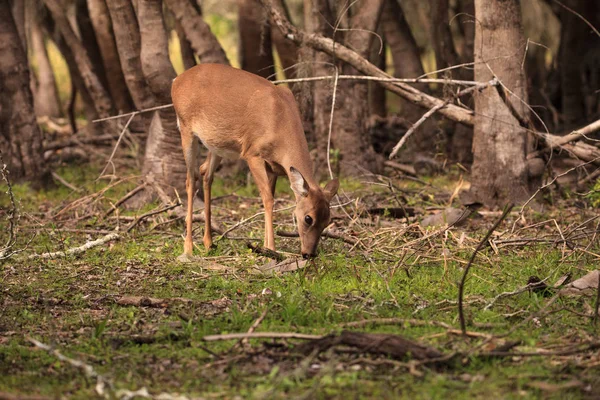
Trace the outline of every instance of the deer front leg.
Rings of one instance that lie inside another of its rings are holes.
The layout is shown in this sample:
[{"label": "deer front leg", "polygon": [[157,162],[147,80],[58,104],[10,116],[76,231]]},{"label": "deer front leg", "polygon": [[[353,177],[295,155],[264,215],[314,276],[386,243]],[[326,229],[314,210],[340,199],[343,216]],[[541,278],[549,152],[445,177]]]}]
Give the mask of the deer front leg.
[{"label": "deer front leg", "polygon": [[264,160],[259,158],[253,158],[248,160],[248,165],[261,196],[265,210],[265,224],[264,247],[275,251],[273,224],[273,206],[274,202],[273,193],[275,180],[269,176],[271,175],[267,170]]}]

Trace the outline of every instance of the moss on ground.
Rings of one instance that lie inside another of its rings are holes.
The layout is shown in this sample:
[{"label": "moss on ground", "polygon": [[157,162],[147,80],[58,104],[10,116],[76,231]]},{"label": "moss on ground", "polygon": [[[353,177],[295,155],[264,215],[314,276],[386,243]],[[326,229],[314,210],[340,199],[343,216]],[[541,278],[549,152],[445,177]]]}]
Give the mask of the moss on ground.
[{"label": "moss on ground", "polygon": [[[98,168],[63,167],[58,173],[84,191],[76,194],[61,186],[46,192],[34,192],[24,185],[14,186],[22,214],[17,246],[25,250],[0,264],[0,393],[35,394],[51,397],[94,398],[95,380],[67,363],[31,345],[28,336],[53,346],[65,355],[83,361],[111,380],[117,390],[147,388],[153,394],[164,392],[211,398],[412,398],[586,398],[600,389],[598,352],[583,352],[572,356],[536,357],[500,357],[462,356],[443,366],[417,366],[411,370],[404,362],[334,350],[317,355],[293,355],[293,341],[251,339],[246,350],[230,341],[204,343],[205,335],[244,332],[264,313],[257,331],[327,334],[342,331],[347,323],[376,318],[400,318],[406,321],[393,324],[367,324],[352,330],[398,334],[436,348],[446,354],[476,349],[483,336],[459,337],[440,324],[457,327],[457,283],[474,248],[494,221],[493,217],[472,219],[467,225],[405,247],[426,233],[388,216],[372,218],[358,212],[374,204],[396,204],[387,188],[351,182],[341,185],[350,198],[361,197],[359,208],[345,206],[354,223],[338,208],[333,214],[340,229],[363,240],[366,247],[352,246],[336,239],[325,239],[313,266],[296,272],[269,276],[256,273],[255,267],[269,261],[247,249],[246,240],[262,243],[262,216],[216,241],[216,249],[196,248],[197,262],[182,265],[175,260],[182,250],[183,222],[163,214],[149,219],[117,241],[88,250],[82,255],[30,261],[29,254],[66,249],[99,237],[116,226],[116,221],[101,216],[137,182],[133,177],[94,197],[108,185],[106,181],[94,182]],[[480,253],[466,283],[465,308],[469,331],[483,335],[502,334],[517,326],[506,339],[522,343],[512,351],[533,352],[542,349],[565,349],[597,338],[598,330],[584,314],[590,314],[595,300],[587,297],[559,298],[549,310],[526,324],[523,320],[545,308],[549,300],[545,293],[528,291],[499,300],[490,310],[483,309],[497,294],[523,287],[531,275],[546,279],[550,284],[569,273],[576,277],[598,267],[598,241],[592,242],[585,252],[550,243],[488,247]],[[262,210],[254,187],[239,180],[216,181],[215,221],[227,227]],[[444,207],[458,179],[450,177],[427,179],[432,186],[393,180],[408,201],[424,213],[424,204]],[[566,203],[541,216],[526,213],[527,223],[518,225],[521,237],[554,238],[558,235],[553,222],[527,229],[530,222],[555,219],[563,231],[586,219],[593,210],[571,210]],[[167,301],[164,307],[124,306],[117,301],[125,295],[165,299],[184,298],[190,302]],[[278,249],[288,253],[298,252],[299,239],[276,237]],[[279,182],[277,209],[292,204],[284,179]],[[510,236],[515,217],[508,217],[494,237],[497,241]],[[276,223],[284,230],[293,229],[290,210],[276,214]],[[133,217],[160,206],[150,203],[139,210],[122,210],[120,218]],[[7,234],[6,211],[0,213],[2,244]],[[0,211],[10,206],[5,195],[0,196]],[[202,228],[196,223],[196,242],[201,244]],[[74,203],[87,196],[91,201]],[[500,338],[487,346],[500,345]]]}]

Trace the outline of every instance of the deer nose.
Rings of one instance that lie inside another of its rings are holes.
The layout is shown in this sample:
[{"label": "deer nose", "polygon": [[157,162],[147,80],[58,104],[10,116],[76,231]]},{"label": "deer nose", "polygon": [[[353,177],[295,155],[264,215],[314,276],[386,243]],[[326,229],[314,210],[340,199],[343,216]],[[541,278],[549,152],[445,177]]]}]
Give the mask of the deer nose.
[{"label": "deer nose", "polygon": [[302,253],[302,257],[305,259],[313,258],[317,255],[315,254]]}]

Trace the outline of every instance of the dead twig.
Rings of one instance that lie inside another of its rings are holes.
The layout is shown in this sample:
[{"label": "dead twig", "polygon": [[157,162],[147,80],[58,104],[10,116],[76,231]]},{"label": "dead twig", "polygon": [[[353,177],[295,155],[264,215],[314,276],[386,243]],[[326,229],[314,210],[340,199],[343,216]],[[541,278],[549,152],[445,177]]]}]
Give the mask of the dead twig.
[{"label": "dead twig", "polygon": [[466,334],[466,324],[464,315],[463,304],[464,287],[467,276],[470,268],[473,263],[477,254],[484,246],[490,238],[492,234],[513,208],[515,204],[510,204],[505,208],[503,213],[493,226],[489,229],[485,236],[479,243],[472,255],[464,271],[461,281],[459,285],[458,302],[458,311],[461,328],[461,330],[465,336]]},{"label": "dead twig", "polygon": [[489,310],[496,302],[502,298],[520,294],[538,286],[542,283],[544,283],[551,277],[547,277],[541,281],[530,283],[523,287],[510,292],[504,292],[499,294],[489,303],[482,310]]},{"label": "dead twig", "polygon": [[82,190],[74,186],[67,181],[55,172],[53,171],[52,170],[51,174],[53,178],[62,184],[66,187],[75,192],[80,193]]},{"label": "dead twig", "polygon": [[181,205],[181,203],[177,203],[161,208],[162,209],[152,211],[144,214],[138,217],[127,227],[126,232],[130,232],[135,226],[145,219],[151,216],[155,215],[168,211]]},{"label": "dead twig", "polygon": [[80,254],[90,249],[104,244],[111,241],[120,239],[120,235],[116,233],[110,233],[99,239],[85,243],[84,245],[77,247],[71,248],[65,251],[50,252],[39,254],[34,254],[29,256],[28,259],[44,259],[60,257],[65,257],[68,255],[75,255]]}]

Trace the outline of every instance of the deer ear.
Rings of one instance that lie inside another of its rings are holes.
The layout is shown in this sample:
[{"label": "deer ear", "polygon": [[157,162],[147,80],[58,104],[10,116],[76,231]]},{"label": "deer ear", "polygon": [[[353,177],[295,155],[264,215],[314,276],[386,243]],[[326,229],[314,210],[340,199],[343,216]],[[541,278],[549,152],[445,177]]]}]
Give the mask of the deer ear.
[{"label": "deer ear", "polygon": [[339,186],[339,180],[337,179],[333,179],[328,182],[323,190],[323,192],[328,202],[332,201],[331,200],[336,194],[338,190]]},{"label": "deer ear", "polygon": [[302,175],[298,170],[293,167],[290,167],[290,172],[289,177],[290,181],[290,185],[296,196],[300,197],[304,197],[308,195],[309,187],[307,183]]}]

